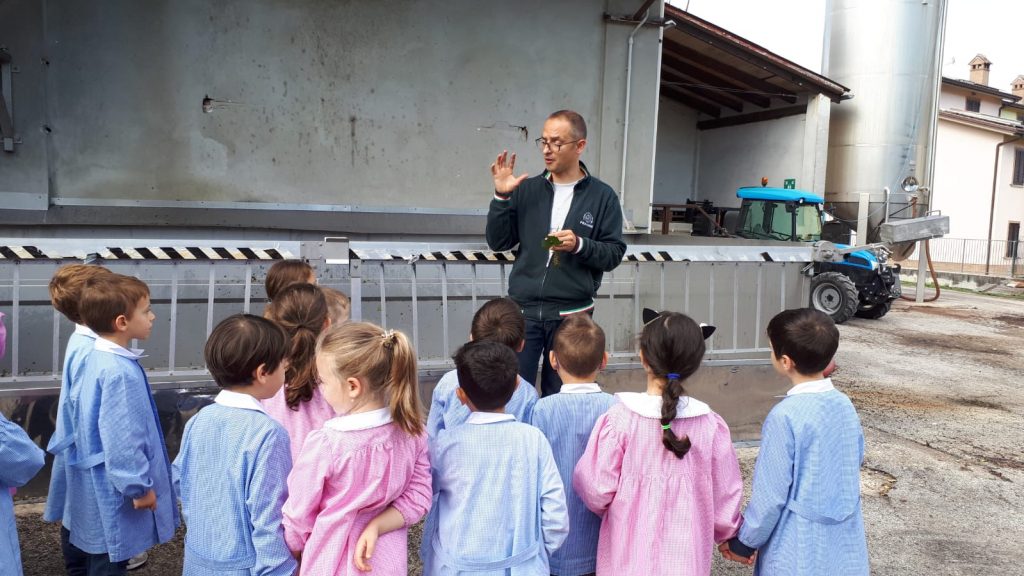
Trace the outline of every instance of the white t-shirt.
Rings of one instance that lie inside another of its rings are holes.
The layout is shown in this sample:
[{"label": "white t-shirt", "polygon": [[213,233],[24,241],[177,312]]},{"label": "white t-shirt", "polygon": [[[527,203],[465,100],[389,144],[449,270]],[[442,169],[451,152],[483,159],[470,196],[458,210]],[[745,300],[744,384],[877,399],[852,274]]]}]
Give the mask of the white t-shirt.
[{"label": "white t-shirt", "polygon": [[549,232],[563,229],[564,224],[573,198],[574,188],[578,181],[576,182],[562,184],[558,183],[553,183],[554,191],[553,203],[549,228]]},{"label": "white t-shirt", "polygon": [[[568,183],[558,183],[552,182],[554,189],[554,195],[550,222],[549,225],[549,232],[553,232],[563,229],[566,218],[572,202],[575,186],[579,181]],[[553,253],[549,251],[548,265],[550,263]]]}]

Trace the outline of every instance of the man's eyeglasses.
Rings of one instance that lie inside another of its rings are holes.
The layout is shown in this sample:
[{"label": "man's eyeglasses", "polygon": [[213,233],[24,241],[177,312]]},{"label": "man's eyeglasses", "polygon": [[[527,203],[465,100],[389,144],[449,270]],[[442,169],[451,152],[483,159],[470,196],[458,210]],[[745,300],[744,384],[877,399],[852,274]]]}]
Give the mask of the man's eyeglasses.
[{"label": "man's eyeglasses", "polygon": [[543,151],[546,147],[550,148],[554,152],[559,152],[563,146],[576,143],[580,141],[580,139],[575,140],[568,142],[561,143],[553,142],[547,140],[543,138],[537,138],[535,141],[537,147]]}]

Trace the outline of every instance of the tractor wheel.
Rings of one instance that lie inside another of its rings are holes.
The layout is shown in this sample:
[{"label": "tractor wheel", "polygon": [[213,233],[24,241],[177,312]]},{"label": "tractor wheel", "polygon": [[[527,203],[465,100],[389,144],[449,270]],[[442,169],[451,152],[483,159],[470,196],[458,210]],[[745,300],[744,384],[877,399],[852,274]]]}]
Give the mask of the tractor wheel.
[{"label": "tractor wheel", "polygon": [[857,288],[850,278],[838,272],[825,272],[815,276],[811,280],[811,288],[810,303],[811,307],[829,315],[836,324],[841,324],[853,316],[857,311],[859,300]]},{"label": "tractor wheel", "polygon": [[869,304],[861,305],[855,314],[858,318],[875,319],[879,319],[889,312],[892,304],[892,300],[877,304]]}]

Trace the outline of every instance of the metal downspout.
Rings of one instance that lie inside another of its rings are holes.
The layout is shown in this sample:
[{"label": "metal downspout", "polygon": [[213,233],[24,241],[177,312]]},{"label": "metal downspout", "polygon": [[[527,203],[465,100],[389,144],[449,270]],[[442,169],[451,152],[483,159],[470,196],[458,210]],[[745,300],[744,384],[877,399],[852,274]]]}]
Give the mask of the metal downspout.
[{"label": "metal downspout", "polygon": [[993,173],[992,190],[990,204],[990,211],[987,241],[985,275],[987,276],[990,271],[991,246],[994,222],[994,209],[997,191],[998,175],[1000,160],[1000,155],[1002,147],[1008,144],[1021,141],[1022,137],[1018,135],[1014,139],[1002,142],[996,145],[995,159]]},{"label": "metal downspout", "polygon": [[[935,84],[933,90],[934,99],[931,106],[929,122],[928,153],[928,166],[924,175],[927,192],[923,190],[921,196],[927,195],[925,206],[925,215],[934,207],[934,179],[939,110],[939,105],[942,81],[942,68],[948,7],[948,0],[938,0],[940,6],[938,32],[935,46],[933,68]],[[924,297],[926,262],[924,257],[926,250],[926,241],[918,243],[918,258],[917,287],[915,297],[917,303],[924,303]],[[922,4],[926,4],[928,0],[923,0]],[[888,207],[885,218],[888,219]],[[938,286],[936,281],[936,291]]]},{"label": "metal downspout", "polygon": [[619,191],[620,195],[620,203],[624,210],[625,204],[625,195],[626,171],[628,148],[628,137],[630,110],[632,62],[634,41],[636,33],[645,25],[649,18],[650,14],[649,7],[643,18],[630,34],[628,40],[628,45],[626,75],[625,81],[626,87],[624,113],[624,121],[622,151],[621,175]]}]

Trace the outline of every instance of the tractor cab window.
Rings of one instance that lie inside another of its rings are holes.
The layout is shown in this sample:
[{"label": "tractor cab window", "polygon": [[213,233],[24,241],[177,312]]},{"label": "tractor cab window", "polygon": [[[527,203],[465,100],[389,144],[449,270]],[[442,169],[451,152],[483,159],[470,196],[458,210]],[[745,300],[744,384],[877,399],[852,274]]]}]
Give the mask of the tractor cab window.
[{"label": "tractor cab window", "polygon": [[822,226],[822,218],[818,206],[813,204],[805,204],[797,207],[796,230],[796,240],[802,242],[816,242],[821,240]]},{"label": "tractor cab window", "polygon": [[816,204],[797,204],[792,202],[763,200],[746,200],[741,209],[741,221],[737,231],[738,236],[754,239],[767,239],[785,241],[814,242],[821,239],[821,216]]}]

